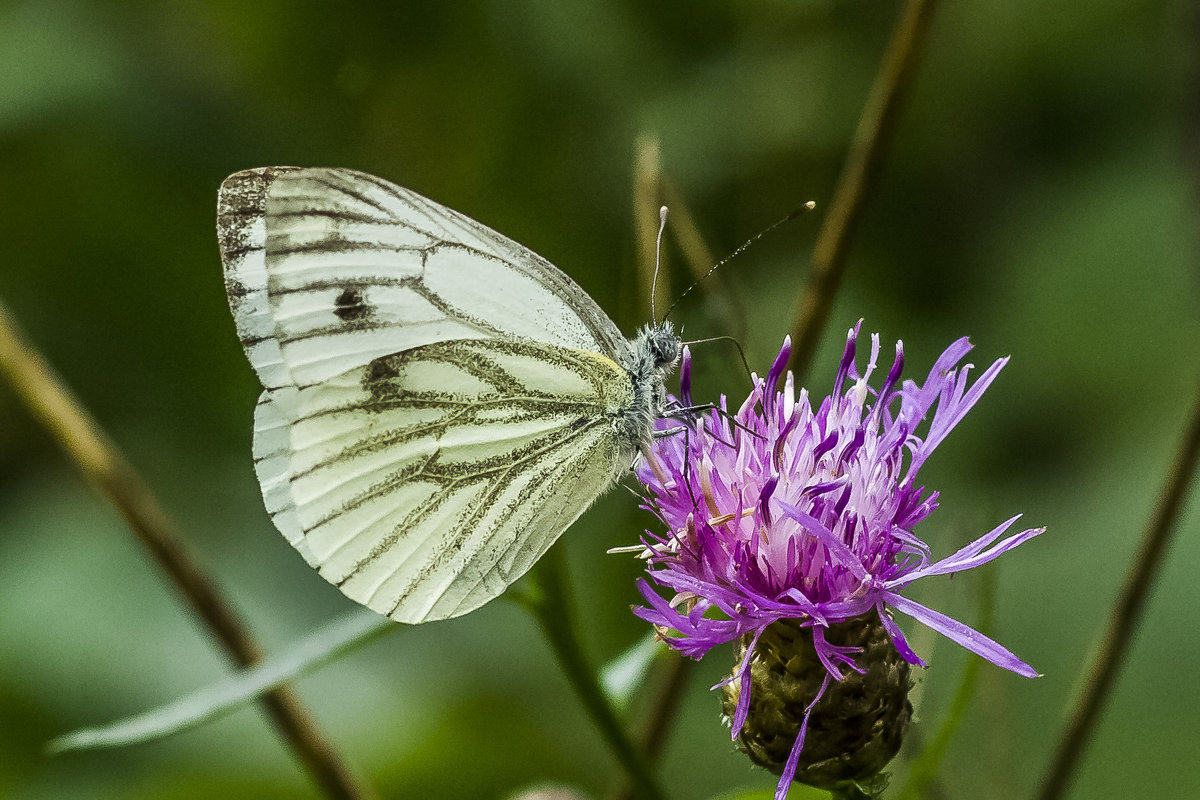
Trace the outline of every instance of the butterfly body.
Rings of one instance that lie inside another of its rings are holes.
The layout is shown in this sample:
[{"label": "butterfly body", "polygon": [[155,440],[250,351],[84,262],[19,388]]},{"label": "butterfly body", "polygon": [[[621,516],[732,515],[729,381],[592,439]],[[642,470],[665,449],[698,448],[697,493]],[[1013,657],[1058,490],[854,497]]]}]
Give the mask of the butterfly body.
[{"label": "butterfly body", "polygon": [[268,511],[289,542],[327,579],[351,598],[400,621],[415,622],[461,615],[498,595],[533,563],[596,497],[615,482],[649,441],[666,396],[662,381],[678,359],[680,342],[668,325],[649,326],[630,342],[570,278],[530,251],[468,218],[380,179],[348,170],[267,168],[234,174],[223,183],[218,205],[218,230],[230,303],[244,348],[265,389],[255,413],[255,463]]}]

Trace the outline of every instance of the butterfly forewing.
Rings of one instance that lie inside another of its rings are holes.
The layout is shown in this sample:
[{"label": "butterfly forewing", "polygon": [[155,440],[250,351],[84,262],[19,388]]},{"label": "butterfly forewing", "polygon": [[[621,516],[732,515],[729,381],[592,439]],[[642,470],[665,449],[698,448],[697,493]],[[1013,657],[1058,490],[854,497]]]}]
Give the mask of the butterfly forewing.
[{"label": "butterfly forewing", "polygon": [[464,338],[523,338],[598,352],[621,360],[629,345],[599,307],[561,271],[524,247],[458,213],[373,176],[341,169],[269,168],[238,173],[224,182],[219,200],[218,232],[226,271],[226,283],[242,341],[265,386],[311,385],[383,355],[435,342]]},{"label": "butterfly forewing", "polygon": [[276,440],[280,411],[292,410],[287,460],[274,457],[258,462],[263,489],[287,484],[286,502],[272,511],[302,531],[306,557],[349,596],[382,613],[410,622],[461,614],[494,597],[525,570],[622,470],[634,454],[616,435],[612,419],[631,403],[631,389],[623,368],[603,356],[534,342],[459,340],[417,348],[381,358],[315,386],[295,390],[292,404],[263,397],[271,412],[258,414],[260,440]]}]

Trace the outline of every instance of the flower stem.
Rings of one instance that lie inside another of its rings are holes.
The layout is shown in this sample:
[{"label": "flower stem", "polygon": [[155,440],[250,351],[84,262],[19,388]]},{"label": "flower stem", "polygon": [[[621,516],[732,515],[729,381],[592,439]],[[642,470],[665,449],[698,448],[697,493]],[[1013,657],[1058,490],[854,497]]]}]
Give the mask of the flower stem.
[{"label": "flower stem", "polygon": [[1200,454],[1200,390],[1190,422],[1180,442],[1180,446],[1157,508],[1143,536],[1138,553],[1119,595],[1102,642],[1088,674],[1082,699],[1072,705],[1074,712],[1067,724],[1038,796],[1040,800],[1056,800],[1066,794],[1084,747],[1089,738],[1137,631],[1149,592],[1157,576],[1182,505],[1193,479]]},{"label": "flower stem", "polygon": [[[247,667],[260,659],[262,650],[215,585],[193,557],[171,520],[138,473],[66,387],[43,356],[26,341],[4,308],[0,305],[0,374],[4,374],[35,419],[52,434],[83,476],[113,503],[137,537],[179,589],[189,606],[210,629],[236,664]],[[280,687],[261,699],[276,726],[325,796],[340,800],[359,800],[375,796],[365,783],[349,769],[292,691]]]},{"label": "flower stem", "polygon": [[835,790],[831,792],[831,800],[871,800],[876,796],[864,792],[856,787],[850,787],[850,788]]},{"label": "flower stem", "polygon": [[893,137],[899,112],[924,42],[935,5],[934,0],[909,0],[897,24],[856,129],[844,166],[814,247],[809,283],[794,312],[792,367],[799,384],[806,373],[826,324],[844,270],[849,243],[861,213],[864,201],[876,182],[883,154]]},{"label": "flower stem", "polygon": [[598,682],[596,672],[586,657],[576,630],[573,605],[568,590],[567,566],[564,544],[560,541],[543,556],[530,572],[530,590],[524,594],[512,593],[515,599],[527,608],[539,622],[563,670],[587,712],[636,787],[634,796],[646,800],[665,800],[665,795],[647,762],[629,736]]}]

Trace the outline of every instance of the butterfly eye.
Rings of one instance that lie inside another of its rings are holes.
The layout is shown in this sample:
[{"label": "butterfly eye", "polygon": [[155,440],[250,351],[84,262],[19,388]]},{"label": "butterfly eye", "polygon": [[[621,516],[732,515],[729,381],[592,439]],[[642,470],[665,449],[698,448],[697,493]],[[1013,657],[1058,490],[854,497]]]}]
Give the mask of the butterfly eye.
[{"label": "butterfly eye", "polygon": [[673,340],[664,340],[656,343],[655,354],[658,361],[663,364],[673,363],[678,358],[679,350],[677,343]]},{"label": "butterfly eye", "polygon": [[680,352],[679,343],[672,332],[666,329],[657,329],[649,339],[649,347],[655,361],[656,365],[663,366],[673,364],[678,360]]}]

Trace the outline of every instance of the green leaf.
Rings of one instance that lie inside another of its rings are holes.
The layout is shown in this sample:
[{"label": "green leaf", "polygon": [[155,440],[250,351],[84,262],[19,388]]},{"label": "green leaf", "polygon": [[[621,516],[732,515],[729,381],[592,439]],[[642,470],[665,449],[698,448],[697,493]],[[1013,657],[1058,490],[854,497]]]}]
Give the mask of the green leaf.
[{"label": "green leaf", "polygon": [[326,625],[293,644],[289,649],[254,666],[238,671],[220,682],[198,690],[167,705],[102,726],[82,729],[61,736],[48,743],[47,750],[53,754],[75,750],[123,746],[149,741],[179,732],[217,718],[253,701],[267,692],[372,641],[384,633],[397,630],[401,627],[389,619],[374,613],[359,610]]},{"label": "green leaf", "polygon": [[623,713],[628,709],[634,694],[644,683],[655,658],[664,654],[666,647],[657,642],[653,633],[649,633],[624,652],[610,661],[601,668],[599,677],[602,688],[615,708]]}]

